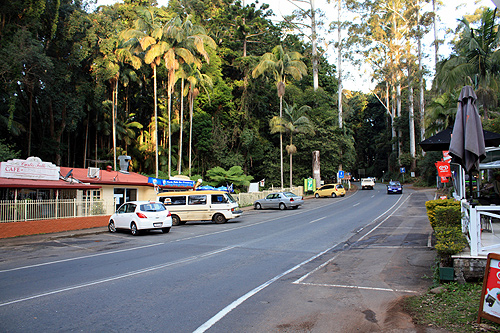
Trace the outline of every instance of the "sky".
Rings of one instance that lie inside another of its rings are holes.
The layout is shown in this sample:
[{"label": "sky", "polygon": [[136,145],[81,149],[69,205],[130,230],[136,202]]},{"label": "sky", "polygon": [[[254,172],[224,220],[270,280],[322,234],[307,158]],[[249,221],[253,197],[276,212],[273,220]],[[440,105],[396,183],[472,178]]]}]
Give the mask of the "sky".
[{"label": "sky", "polygon": [[[490,0],[444,0],[445,5],[437,11],[439,19],[438,28],[438,39],[445,39],[450,40],[451,36],[445,36],[444,31],[448,28],[456,29],[457,25],[457,20],[461,18],[465,15],[473,14],[476,8],[483,6],[491,8],[495,7],[494,3]],[[368,92],[375,87],[375,83],[371,82],[371,69],[367,64],[360,67],[345,60],[342,62],[343,80],[343,88],[348,90]],[[283,16],[290,15],[296,7],[287,0],[259,0],[259,4],[268,3],[276,16],[275,21],[281,21]],[[434,59],[433,33],[432,31],[423,39],[424,64],[427,68],[432,70],[435,66]],[[317,8],[322,10],[326,14],[325,23],[337,20],[337,12],[336,8],[333,4],[338,2],[335,0],[331,0],[329,5],[326,0],[316,0],[315,4]],[[335,48],[329,45],[325,55],[331,64],[337,66],[337,56]],[[439,54],[440,58],[445,58],[450,54],[451,48],[446,44],[439,47]],[[337,37],[337,31],[328,35],[326,32],[321,32],[319,37],[323,37],[327,42],[335,42]],[[97,5],[108,5],[122,1],[117,0],[98,0]],[[168,0],[156,0],[160,6],[167,6]],[[428,3],[428,7],[423,8],[424,11],[432,11],[432,5]],[[247,4],[254,2],[253,0],[242,0]],[[431,77],[426,81],[431,84]],[[346,37],[345,32],[342,37]]]}]

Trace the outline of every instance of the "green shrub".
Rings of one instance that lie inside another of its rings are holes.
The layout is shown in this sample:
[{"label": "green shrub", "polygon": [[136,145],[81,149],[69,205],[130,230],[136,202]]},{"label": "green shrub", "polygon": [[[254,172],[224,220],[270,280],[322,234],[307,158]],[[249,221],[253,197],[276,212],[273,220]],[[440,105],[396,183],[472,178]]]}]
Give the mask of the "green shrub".
[{"label": "green shrub", "polygon": [[433,228],[438,227],[452,226],[459,227],[461,226],[461,209],[459,205],[453,205],[451,206],[436,206],[434,209],[434,223]]},{"label": "green shrub", "polygon": [[460,227],[444,226],[439,226],[435,228],[436,243],[435,248],[438,254],[443,257],[460,253],[468,244],[467,240],[463,234]]},{"label": "green shrub", "polygon": [[458,206],[460,211],[460,202],[453,199],[438,199],[436,200],[431,200],[426,202],[425,204],[427,211],[427,215],[429,219],[430,223],[433,228],[437,225],[436,220],[436,207],[441,206],[449,207],[450,206]]}]

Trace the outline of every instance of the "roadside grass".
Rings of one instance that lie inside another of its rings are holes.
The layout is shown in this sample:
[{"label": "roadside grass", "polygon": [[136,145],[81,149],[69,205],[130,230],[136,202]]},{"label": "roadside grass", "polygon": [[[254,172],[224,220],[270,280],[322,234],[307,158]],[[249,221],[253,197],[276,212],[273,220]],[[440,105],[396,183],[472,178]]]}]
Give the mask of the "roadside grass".
[{"label": "roadside grass", "polygon": [[415,324],[444,329],[457,333],[466,332],[500,332],[500,324],[495,323],[485,319],[481,319],[481,325],[477,324],[477,319],[479,308],[482,289],[482,283],[471,283],[461,284],[454,282],[441,285],[445,289],[438,293],[432,293],[429,291],[422,295],[409,297],[404,300],[404,308],[413,318]]}]

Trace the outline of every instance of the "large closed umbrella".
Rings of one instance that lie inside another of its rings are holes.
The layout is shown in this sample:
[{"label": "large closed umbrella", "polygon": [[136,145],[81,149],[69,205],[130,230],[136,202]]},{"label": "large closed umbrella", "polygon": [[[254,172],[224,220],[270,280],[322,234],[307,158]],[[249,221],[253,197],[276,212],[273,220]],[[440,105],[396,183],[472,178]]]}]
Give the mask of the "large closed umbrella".
[{"label": "large closed umbrella", "polygon": [[479,170],[479,162],[486,157],[484,135],[481,120],[475,102],[477,97],[470,85],[463,87],[459,98],[457,112],[450,142],[449,152],[453,159],[463,167],[469,173],[470,195],[470,199],[473,199],[472,178],[472,170]]},{"label": "large closed umbrella", "polygon": [[481,120],[475,102],[477,98],[476,94],[471,86],[466,86],[462,88],[459,99],[456,117],[450,143],[449,152],[456,162],[462,165],[467,172],[479,169],[479,162],[486,157],[485,142]]}]

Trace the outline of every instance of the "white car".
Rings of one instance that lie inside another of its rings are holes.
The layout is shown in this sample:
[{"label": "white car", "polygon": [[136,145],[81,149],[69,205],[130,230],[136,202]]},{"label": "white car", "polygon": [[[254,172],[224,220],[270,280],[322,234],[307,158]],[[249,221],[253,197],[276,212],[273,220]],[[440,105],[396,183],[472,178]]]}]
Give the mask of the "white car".
[{"label": "white car", "polygon": [[108,225],[108,230],[113,233],[117,231],[117,229],[126,229],[131,231],[132,235],[138,235],[141,231],[150,230],[162,230],[165,234],[170,231],[172,224],[171,214],[162,202],[140,201],[132,201],[122,204],[114,214],[110,217]]},{"label": "white car", "polygon": [[362,178],[361,181],[361,186],[362,190],[367,189],[369,189],[373,190],[375,185],[375,182],[373,178]]}]

